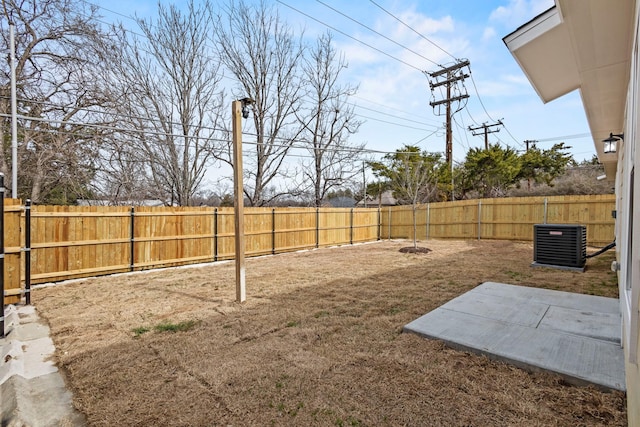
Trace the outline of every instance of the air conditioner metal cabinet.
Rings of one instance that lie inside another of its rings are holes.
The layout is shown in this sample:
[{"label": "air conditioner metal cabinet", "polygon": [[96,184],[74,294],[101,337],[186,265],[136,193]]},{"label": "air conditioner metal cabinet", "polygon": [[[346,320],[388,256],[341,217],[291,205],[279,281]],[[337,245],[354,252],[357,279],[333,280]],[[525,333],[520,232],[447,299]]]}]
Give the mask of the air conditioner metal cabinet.
[{"label": "air conditioner metal cabinet", "polygon": [[586,261],[586,226],[582,225],[552,224],[536,224],[534,227],[534,261],[532,266],[554,267],[558,268],[583,271]]}]

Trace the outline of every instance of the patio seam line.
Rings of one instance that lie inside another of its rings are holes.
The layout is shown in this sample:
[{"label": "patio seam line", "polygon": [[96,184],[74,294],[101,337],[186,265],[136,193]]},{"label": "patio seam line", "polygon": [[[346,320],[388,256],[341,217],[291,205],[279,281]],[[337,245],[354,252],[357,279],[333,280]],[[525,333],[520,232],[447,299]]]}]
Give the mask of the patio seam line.
[{"label": "patio seam line", "polygon": [[[548,304],[553,306],[571,309],[577,309],[571,305],[559,305],[556,303],[540,298],[537,291],[549,291],[560,294],[564,294],[564,297],[569,298],[576,298],[591,297],[597,299],[611,299],[611,297],[604,297],[596,295],[584,294],[577,294],[573,295],[569,292],[553,289],[539,288],[523,285],[502,284],[495,282],[485,282],[482,284],[477,286],[476,288],[479,294],[496,297],[509,298],[525,302],[536,302],[542,304]],[[511,287],[523,287],[533,291],[524,297],[511,294],[506,295],[502,294],[491,287],[482,287],[486,284],[490,284],[505,285]],[[608,310],[600,312],[610,314],[615,313]],[[615,314],[620,314],[619,308],[616,308]]]},{"label": "patio seam line", "polygon": [[[507,321],[479,315],[462,311],[454,310],[448,308],[440,307],[433,311],[440,310],[447,311],[466,315],[470,316],[484,319],[488,319],[506,325],[512,324],[527,328],[538,330],[542,330],[543,328],[533,327],[526,324]],[[618,347],[622,347],[620,343],[616,341],[595,338],[587,335],[582,335],[564,331],[562,330],[551,328],[546,328],[550,331],[560,334],[575,337],[579,337],[599,342],[604,342],[610,345],[614,345]]]},{"label": "patio seam line", "polygon": [[479,318],[492,320],[506,325],[511,324],[515,324],[520,326],[529,327],[531,327],[523,323],[516,323],[504,320],[498,319],[493,318],[493,317],[484,316],[464,311],[457,310],[449,308],[444,308],[444,306],[441,306],[432,311],[440,310],[452,312],[471,316]]},{"label": "patio seam line", "polygon": [[538,329],[538,328],[551,307],[551,305],[549,304],[547,304],[547,308],[540,318],[534,329]]}]

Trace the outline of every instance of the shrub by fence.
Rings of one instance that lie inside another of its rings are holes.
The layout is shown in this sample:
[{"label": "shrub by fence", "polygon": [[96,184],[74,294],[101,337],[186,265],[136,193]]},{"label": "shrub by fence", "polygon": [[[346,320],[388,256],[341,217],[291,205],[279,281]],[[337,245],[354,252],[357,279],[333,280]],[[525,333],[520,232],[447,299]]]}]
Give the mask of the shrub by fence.
[{"label": "shrub by fence", "polygon": [[[234,214],[232,208],[186,207],[102,207],[34,206],[26,210],[19,200],[5,199],[4,218],[4,234],[5,250],[4,265],[5,303],[16,303],[29,283],[37,283],[194,263],[233,259],[235,251],[234,234]],[[614,221],[610,213],[615,207],[615,196],[570,196],[471,200],[420,205],[417,210],[417,239],[439,238],[532,240],[534,223],[573,223],[586,225],[588,245],[605,245],[614,239]],[[413,238],[412,206],[399,206],[387,208],[245,208],[246,256],[254,256],[336,245],[370,241],[382,238]],[[25,268],[29,263],[31,273],[25,277]],[[29,234],[25,227],[30,218]]]}]

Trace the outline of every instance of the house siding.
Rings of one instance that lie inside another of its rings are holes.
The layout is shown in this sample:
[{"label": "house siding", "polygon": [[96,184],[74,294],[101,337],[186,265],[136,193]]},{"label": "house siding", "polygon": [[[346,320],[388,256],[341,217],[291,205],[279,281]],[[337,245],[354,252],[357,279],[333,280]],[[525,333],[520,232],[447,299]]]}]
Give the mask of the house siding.
[{"label": "house siding", "polygon": [[635,166],[640,164],[640,150],[636,150],[637,140],[640,135],[640,123],[638,119],[640,112],[640,62],[639,47],[640,43],[638,31],[640,24],[640,2],[635,3],[635,25],[625,119],[625,139],[619,158],[616,183],[618,218],[616,228],[616,237],[619,244],[617,251],[617,258],[621,267],[618,273],[623,324],[623,342],[625,356],[628,426],[640,426],[640,359],[639,355],[640,331],[638,317],[638,308],[640,304],[640,170],[635,172]]}]

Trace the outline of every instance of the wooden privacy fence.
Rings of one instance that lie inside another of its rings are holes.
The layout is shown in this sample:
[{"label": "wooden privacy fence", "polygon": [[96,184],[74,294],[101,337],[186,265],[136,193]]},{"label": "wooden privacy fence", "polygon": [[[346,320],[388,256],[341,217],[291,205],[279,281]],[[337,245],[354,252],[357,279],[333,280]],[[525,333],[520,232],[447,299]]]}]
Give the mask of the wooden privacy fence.
[{"label": "wooden privacy fence", "polygon": [[[610,243],[615,239],[615,222],[611,212],[615,210],[615,195],[591,195],[581,196],[526,197],[466,200],[461,201],[425,204],[416,207],[416,237],[420,240],[432,238],[516,240],[533,241],[533,225],[542,223],[557,224],[577,224],[586,225],[588,245],[598,246]],[[398,206],[383,209],[381,213],[381,238],[413,238],[414,231],[413,224],[412,206]]]},{"label": "wooden privacy fence", "polygon": [[[185,207],[112,207],[22,206],[20,200],[4,199],[4,286],[5,304],[18,302],[22,295],[28,297],[30,284],[194,263],[233,259],[235,251],[233,208]],[[471,200],[420,205],[417,210],[417,238],[421,240],[432,238],[533,240],[534,223],[582,224],[587,226],[587,240],[590,245],[608,245],[614,238],[614,221],[610,212],[615,209],[615,197],[611,195],[599,196],[569,196]],[[371,241],[382,238],[413,238],[412,208],[408,205],[388,208],[246,208],[244,216],[246,255],[254,256],[351,243]]]},{"label": "wooden privacy fence", "polygon": [[23,263],[22,256],[24,244],[24,236],[21,231],[25,228],[20,224],[23,217],[23,207],[19,199],[11,199],[4,199],[2,228],[3,246],[2,256],[3,262],[3,284],[5,299],[5,304],[18,303],[22,295],[21,284],[24,278],[22,265]]},{"label": "wooden privacy fence", "polygon": [[[31,284],[121,272],[231,259],[235,252],[233,208],[183,207],[99,207],[33,206],[31,210]],[[374,240],[378,238],[378,212],[370,209],[335,209],[247,208],[244,215],[246,256],[273,254],[303,249]]]}]

